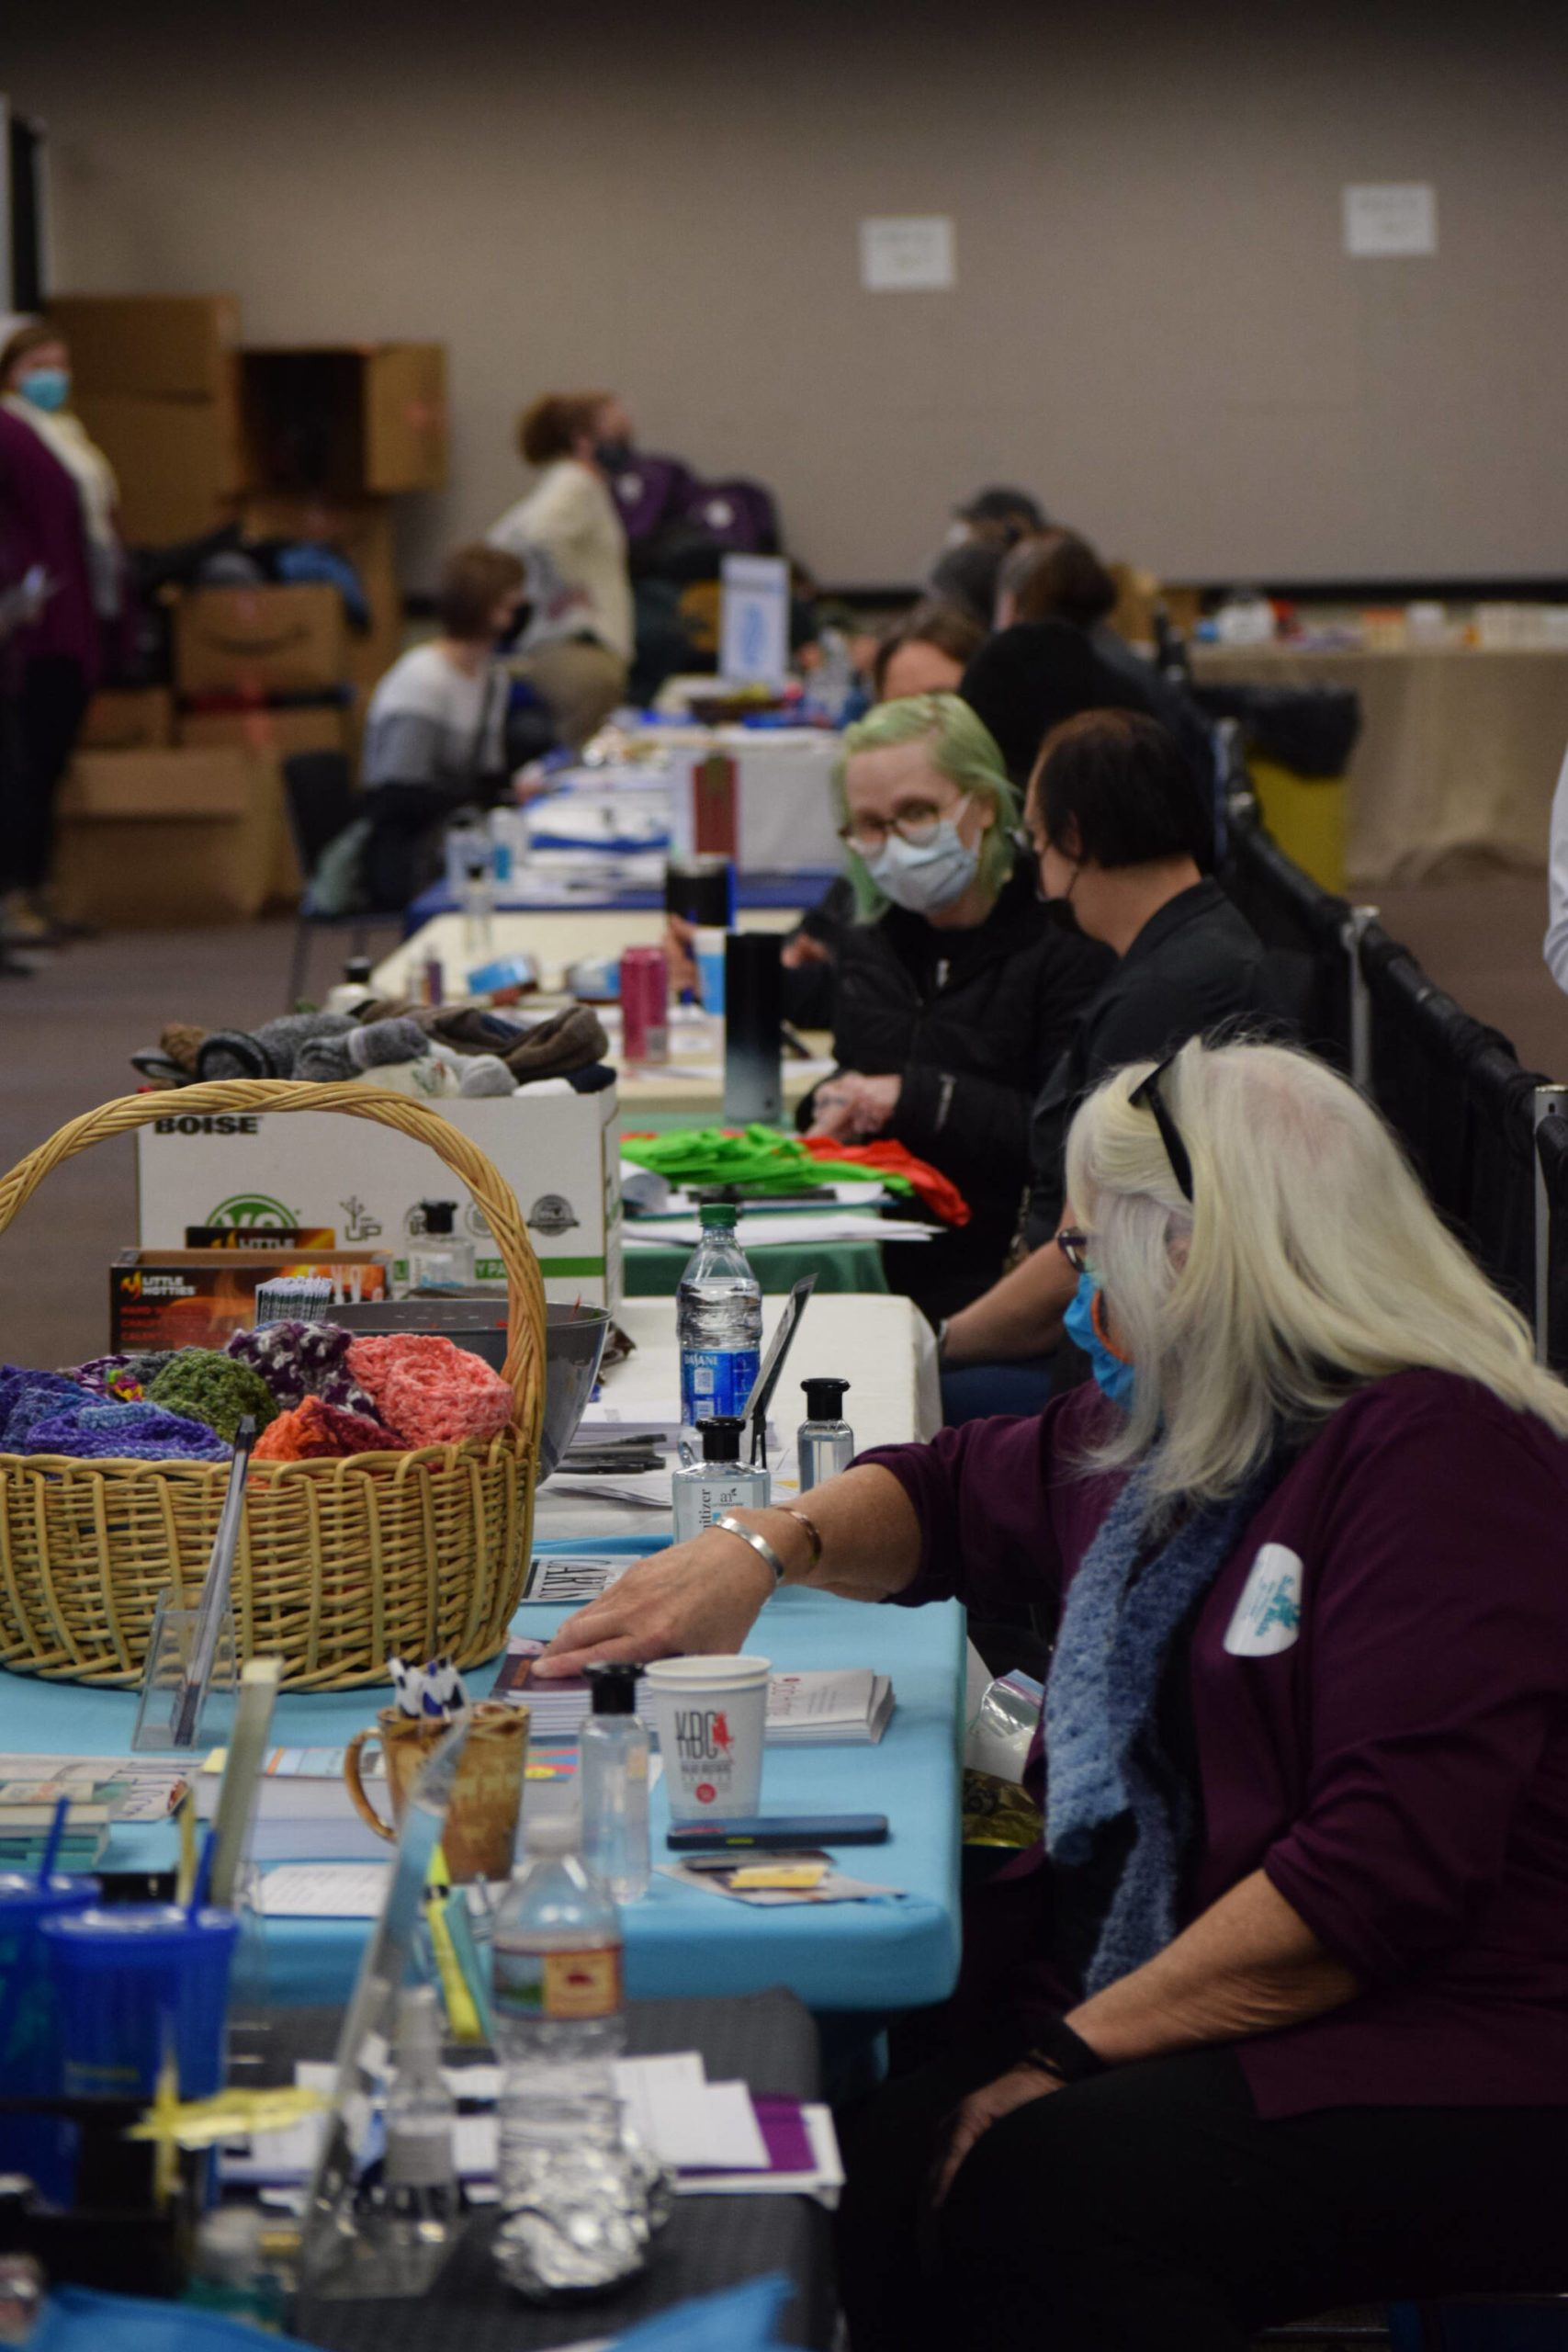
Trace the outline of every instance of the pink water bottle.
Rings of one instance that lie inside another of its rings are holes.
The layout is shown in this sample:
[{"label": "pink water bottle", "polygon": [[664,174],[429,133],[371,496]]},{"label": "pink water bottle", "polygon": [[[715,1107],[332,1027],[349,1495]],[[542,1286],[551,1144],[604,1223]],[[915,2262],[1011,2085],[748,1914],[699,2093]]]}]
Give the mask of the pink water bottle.
[{"label": "pink water bottle", "polygon": [[669,1060],[669,974],[664,950],[653,944],[626,948],[620,959],[619,973],[623,1034],[623,1059],[629,1064],[664,1064]]}]

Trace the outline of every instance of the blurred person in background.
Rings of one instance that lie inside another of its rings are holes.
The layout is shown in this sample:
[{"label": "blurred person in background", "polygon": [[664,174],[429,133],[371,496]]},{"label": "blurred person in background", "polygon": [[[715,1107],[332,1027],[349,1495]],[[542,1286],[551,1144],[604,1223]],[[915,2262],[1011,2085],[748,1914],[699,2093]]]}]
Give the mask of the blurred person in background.
[{"label": "blurred person in background", "polygon": [[816,1088],[798,1114],[808,1132],[852,1143],[890,1136],[947,1175],[966,1199],[971,1221],[928,1242],[886,1246],[889,1284],[913,1298],[935,1323],[994,1283],[1013,1237],[1029,1170],[1029,1122],[1035,1096],[1066,1045],[1076,1017],[1111,967],[1106,949],[1060,932],[1037,899],[1032,859],[1017,846],[1019,803],[991,738],[967,704],[953,694],[931,694],[884,704],[846,731],[833,777],[858,914],[840,933],[833,1074]]},{"label": "blurred person in background", "polygon": [[550,394],[535,401],[519,419],[518,446],[525,462],[543,470],[535,487],[493,525],[486,536],[490,545],[516,557],[525,566],[529,611],[516,665],[552,712],[561,741],[577,751],[626,698],[635,633],[626,532],[607,480],[609,460],[617,460],[633,439],[631,422],[618,399],[606,392]]},{"label": "blurred person in background", "polygon": [[70,354],[62,336],[44,320],[14,321],[0,348],[0,592],[20,590],[31,574],[34,591],[18,603],[17,619],[0,649],[5,741],[0,746],[0,939],[40,943],[69,932],[49,911],[46,888],[53,845],[55,799],[94,687],[115,666],[131,613],[127,567],[117,523],[118,489],[111,465],[73,413]]},{"label": "blurred person in background", "polygon": [[926,598],[884,631],[871,661],[873,699],[878,704],[925,693],[957,692],[968,663],[985,642],[988,631],[970,614],[936,597]]},{"label": "blurred person in background", "polygon": [[314,895],[326,910],[400,910],[441,872],[445,830],[463,808],[493,807],[511,792],[503,729],[510,681],[495,652],[513,629],[525,594],[524,566],[513,554],[476,543],[457,548],[445,560],[436,601],[440,635],[406,651],[378,684],[367,707],[361,766],[364,814],[326,850]]},{"label": "blurred person in background", "polygon": [[998,485],[985,490],[958,509],[941,552],[928,575],[927,587],[931,594],[961,609],[988,632],[992,626],[1000,565],[1010,549],[1024,537],[1043,532],[1049,526],[1037,503],[1024,492]]}]

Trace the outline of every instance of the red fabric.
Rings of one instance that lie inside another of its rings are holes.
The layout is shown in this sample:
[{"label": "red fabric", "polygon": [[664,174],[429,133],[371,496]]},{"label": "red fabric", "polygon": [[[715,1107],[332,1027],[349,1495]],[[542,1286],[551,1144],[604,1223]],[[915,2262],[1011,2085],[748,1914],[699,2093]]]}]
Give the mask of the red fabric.
[{"label": "red fabric", "polygon": [[881,1172],[903,1176],[908,1180],[920,1201],[944,1223],[961,1227],[970,1222],[971,1209],[957,1187],[937,1169],[911,1154],[903,1144],[887,1138],[863,1144],[844,1144],[827,1136],[800,1137],[807,1152],[818,1159],[865,1165]]},{"label": "red fabric", "polygon": [[362,1453],[406,1450],[406,1441],[395,1431],[366,1418],[329,1405],[316,1396],[307,1396],[299,1407],[280,1415],[261,1435],[254,1449],[254,1459],[287,1461],[319,1458],[344,1458]]},{"label": "red fabric", "polygon": [[347,1369],[371,1396],[388,1423],[402,1430],[410,1446],[457,1444],[470,1439],[495,1438],[510,1422],[515,1407],[512,1390],[499,1374],[479,1357],[436,1334],[398,1334],[357,1339],[346,1357]]}]

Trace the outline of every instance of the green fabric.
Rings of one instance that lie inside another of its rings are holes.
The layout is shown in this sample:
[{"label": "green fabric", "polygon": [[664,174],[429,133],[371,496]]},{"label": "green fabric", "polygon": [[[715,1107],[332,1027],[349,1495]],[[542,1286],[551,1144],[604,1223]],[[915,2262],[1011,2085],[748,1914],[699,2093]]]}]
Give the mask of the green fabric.
[{"label": "green fabric", "polygon": [[813,1158],[798,1137],[757,1124],[736,1135],[711,1126],[648,1136],[623,1136],[622,1156],[682,1185],[756,1184],[781,1194],[832,1182],[864,1182],[908,1197],[915,1188],[906,1176],[884,1172],[859,1163]]},{"label": "green fabric", "polygon": [[[815,1272],[819,1294],[888,1293],[880,1243],[868,1240],[812,1245],[805,1241],[761,1245],[747,1250],[750,1261],[766,1296],[786,1295],[802,1276]],[[683,1244],[654,1249],[628,1248],[624,1252],[625,1293],[627,1297],[672,1297],[693,1250]]]}]

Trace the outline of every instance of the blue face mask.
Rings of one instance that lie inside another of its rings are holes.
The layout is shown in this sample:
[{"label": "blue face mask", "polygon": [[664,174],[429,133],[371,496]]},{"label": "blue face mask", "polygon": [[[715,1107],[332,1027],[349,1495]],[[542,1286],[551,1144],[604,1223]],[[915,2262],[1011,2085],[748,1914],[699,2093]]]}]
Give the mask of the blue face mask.
[{"label": "blue face mask", "polygon": [[47,413],[57,413],[68,407],[72,389],[72,379],[68,370],[57,368],[38,368],[18,379],[16,390],[33,405]]},{"label": "blue face mask", "polygon": [[[942,819],[929,842],[918,847],[890,831],[876,855],[863,857],[867,873],[884,895],[905,910],[922,914],[942,910],[956,902],[975,880],[979,865],[979,847],[970,848],[962,841],[954,817]],[[959,806],[960,814],[968,800]]]},{"label": "blue face mask", "polygon": [[1135,1367],[1112,1352],[1095,1327],[1093,1310],[1100,1285],[1092,1275],[1085,1273],[1079,1277],[1077,1292],[1064,1317],[1065,1331],[1089,1358],[1093,1375],[1103,1394],[1124,1411],[1131,1411]]}]

